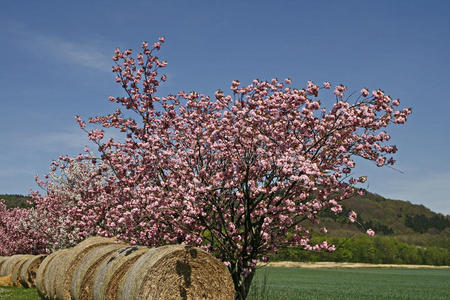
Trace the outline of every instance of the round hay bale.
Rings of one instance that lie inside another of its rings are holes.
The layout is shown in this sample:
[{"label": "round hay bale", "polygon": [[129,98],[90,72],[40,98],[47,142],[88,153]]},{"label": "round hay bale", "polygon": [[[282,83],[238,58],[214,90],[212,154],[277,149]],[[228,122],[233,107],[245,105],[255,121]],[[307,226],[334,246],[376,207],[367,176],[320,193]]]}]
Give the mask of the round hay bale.
[{"label": "round hay bale", "polygon": [[52,261],[55,256],[57,252],[58,251],[56,251],[47,256],[41,263],[36,273],[35,285],[37,289],[39,295],[43,298],[45,297],[46,293],[46,291],[44,285],[44,275],[46,274],[49,263]]},{"label": "round hay bale", "polygon": [[228,299],[233,300],[235,296],[234,285],[230,273],[223,263],[202,249],[188,246],[178,245],[171,245],[152,249],[144,255],[139,258],[127,272],[119,286],[119,291],[116,299],[126,300],[131,299]]},{"label": "round hay bale", "polygon": [[62,267],[65,261],[71,254],[72,247],[71,248],[63,249],[55,252],[54,258],[52,260],[48,265],[45,273],[43,279],[44,288],[46,292],[46,296],[50,299],[56,299],[56,286],[57,282],[62,280]]},{"label": "round hay bale", "polygon": [[36,274],[39,267],[42,261],[45,259],[46,255],[36,255],[26,260],[26,261],[21,269],[19,280],[23,287],[29,288],[34,287],[35,287],[36,283]]},{"label": "round hay bale", "polygon": [[135,261],[144,254],[149,251],[149,248],[140,246],[130,246],[117,251],[100,265],[95,273],[93,283],[93,299],[98,300],[104,300],[117,299],[117,292],[119,283],[125,274]]},{"label": "round hay bale", "polygon": [[2,265],[0,272],[0,276],[5,276],[11,274],[14,267],[25,255],[21,254],[17,255],[14,255],[7,258]]},{"label": "round hay bale", "polygon": [[49,275],[48,274],[53,271],[52,270],[52,262],[57,256],[61,255],[61,253],[65,254],[69,249],[66,249],[62,250],[56,251],[47,256],[41,263],[36,273],[36,279],[35,281],[37,290],[39,295],[43,298],[47,297],[49,289],[48,288],[49,281],[48,279]]},{"label": "round hay bale", "polygon": [[61,263],[57,267],[55,276],[57,276],[55,283],[55,293],[54,297],[57,299],[70,300],[71,298],[70,291],[70,287],[74,271],[80,262],[84,260],[86,255],[92,250],[96,248],[101,246],[114,244],[120,243],[117,239],[101,237],[91,237],[86,239],[71,249],[70,253],[61,259]]},{"label": "round hay bale", "polygon": [[92,300],[93,298],[92,294],[94,278],[94,275],[97,269],[102,262],[109,259],[115,252],[119,250],[127,247],[127,245],[121,244],[111,244],[95,248],[88,253],[78,265],[74,271],[72,278],[71,286],[70,291],[72,299]]},{"label": "round hay bale", "polygon": [[11,274],[11,279],[13,283],[14,286],[22,286],[19,279],[21,270],[23,266],[27,260],[34,257],[34,255],[23,255],[25,256],[21,257],[13,267]]}]

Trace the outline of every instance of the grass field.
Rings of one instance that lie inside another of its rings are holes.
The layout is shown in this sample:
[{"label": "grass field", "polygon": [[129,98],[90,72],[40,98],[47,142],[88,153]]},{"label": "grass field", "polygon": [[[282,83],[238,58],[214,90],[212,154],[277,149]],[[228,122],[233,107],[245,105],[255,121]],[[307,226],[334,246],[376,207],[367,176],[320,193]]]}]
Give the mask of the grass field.
[{"label": "grass field", "polygon": [[[287,299],[421,299],[450,299],[450,269],[326,269],[308,269],[273,267],[266,267],[258,270],[248,299],[280,300]],[[35,300],[40,299],[35,289],[27,289],[12,287],[0,287],[0,300]]]},{"label": "grass field", "polygon": [[[258,270],[254,279],[249,299],[421,299],[450,299],[450,269],[332,269],[310,269],[265,267]],[[260,295],[265,294],[264,298]],[[264,292],[264,284],[266,280]]]},{"label": "grass field", "polygon": [[0,299],[3,300],[37,300],[41,299],[38,294],[36,288],[28,289],[16,287],[0,287]]}]

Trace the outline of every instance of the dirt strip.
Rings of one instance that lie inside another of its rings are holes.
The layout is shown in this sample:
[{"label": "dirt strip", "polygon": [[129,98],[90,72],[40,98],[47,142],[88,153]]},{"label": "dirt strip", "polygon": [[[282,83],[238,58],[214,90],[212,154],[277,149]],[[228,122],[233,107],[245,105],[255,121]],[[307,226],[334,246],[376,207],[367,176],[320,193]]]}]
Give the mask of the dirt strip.
[{"label": "dirt strip", "polygon": [[333,262],[313,262],[315,263],[303,262],[282,261],[278,262],[260,263],[259,262],[258,267],[268,266],[271,267],[285,267],[308,268],[395,268],[418,269],[450,269],[450,266],[444,266],[422,265],[393,264],[379,264],[357,263]]}]

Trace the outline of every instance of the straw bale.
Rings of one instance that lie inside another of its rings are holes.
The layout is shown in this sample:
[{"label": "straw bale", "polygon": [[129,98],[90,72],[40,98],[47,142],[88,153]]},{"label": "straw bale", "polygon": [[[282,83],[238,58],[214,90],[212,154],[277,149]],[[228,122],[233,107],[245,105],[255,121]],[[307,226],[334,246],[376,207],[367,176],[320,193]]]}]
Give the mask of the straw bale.
[{"label": "straw bale", "polygon": [[35,287],[36,283],[36,274],[39,267],[42,261],[45,259],[46,255],[42,254],[43,255],[37,255],[30,258],[26,260],[26,261],[21,269],[19,280],[22,285],[23,286],[27,288]]},{"label": "straw bale", "polygon": [[20,275],[21,269],[26,261],[31,258],[35,256],[33,255],[25,255],[21,257],[13,267],[12,270],[11,275],[11,279],[13,283],[14,286],[22,286],[19,279]]},{"label": "straw bale", "polygon": [[54,283],[57,264],[61,262],[61,258],[68,254],[71,248],[56,251],[49,255],[44,259],[40,265],[36,274],[36,286],[38,293],[42,298],[46,297],[51,298],[54,294]]},{"label": "straw bale", "polygon": [[93,298],[97,300],[104,300],[117,299],[117,294],[119,283],[125,274],[137,259],[149,251],[149,248],[140,246],[130,246],[117,251],[108,259],[102,262],[95,273],[93,283]]},{"label": "straw bale", "polygon": [[14,255],[7,258],[2,265],[0,272],[0,276],[5,276],[11,274],[13,269],[17,262],[21,261],[21,259],[26,255],[20,254],[16,255]]},{"label": "straw bale", "polygon": [[4,262],[6,262],[9,257],[10,256],[0,256],[0,271],[1,273],[2,266]]},{"label": "straw bale", "polygon": [[48,267],[50,263],[55,257],[58,251],[56,251],[47,256],[41,263],[36,273],[35,285],[39,294],[43,299],[47,292],[45,289],[44,281],[44,277],[47,272]]},{"label": "straw bale", "polygon": [[64,273],[64,261],[70,257],[72,248],[69,248],[57,251],[55,256],[53,260],[49,264],[46,272],[44,276],[44,285],[47,292],[46,296],[50,299],[56,299],[56,286],[61,279]]},{"label": "straw bale", "polygon": [[89,252],[77,266],[73,273],[71,285],[70,292],[72,299],[92,300],[93,298],[92,294],[94,275],[97,269],[102,262],[109,259],[115,252],[119,250],[127,247],[127,245],[121,244],[111,244],[109,245],[105,245],[96,248]]},{"label": "straw bale", "polygon": [[12,257],[13,256],[5,256],[7,257],[2,257],[0,261],[0,276],[5,276],[10,274],[6,274],[6,267],[7,269],[6,265],[11,263],[9,262]]},{"label": "straw bale", "polygon": [[172,245],[155,248],[139,258],[128,271],[119,285],[119,290],[116,299],[126,300],[131,299],[227,299],[234,300],[234,285],[230,274],[225,265],[220,261],[202,249],[179,245]]},{"label": "straw bale", "polygon": [[61,260],[56,269],[55,280],[55,287],[54,285],[55,292],[54,296],[56,299],[71,300],[70,287],[74,270],[76,268],[89,252],[98,247],[118,243],[117,239],[101,237],[91,237],[86,239],[71,249],[70,253],[63,258]]},{"label": "straw bale", "polygon": [[13,282],[11,280],[11,274],[10,274],[6,276],[1,276],[0,279],[0,286],[13,286]]}]

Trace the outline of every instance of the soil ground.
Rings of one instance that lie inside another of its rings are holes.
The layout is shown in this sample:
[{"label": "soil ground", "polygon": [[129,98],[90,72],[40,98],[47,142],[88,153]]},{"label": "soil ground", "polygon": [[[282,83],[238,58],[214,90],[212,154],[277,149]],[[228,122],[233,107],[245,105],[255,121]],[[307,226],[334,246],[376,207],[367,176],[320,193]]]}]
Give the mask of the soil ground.
[{"label": "soil ground", "polygon": [[279,261],[281,262],[276,262],[262,263],[257,266],[282,267],[310,268],[365,268],[393,268],[416,269],[449,269],[450,266],[442,266],[420,265],[394,264],[379,264],[357,263],[335,262],[313,262],[315,263],[305,262]]}]

